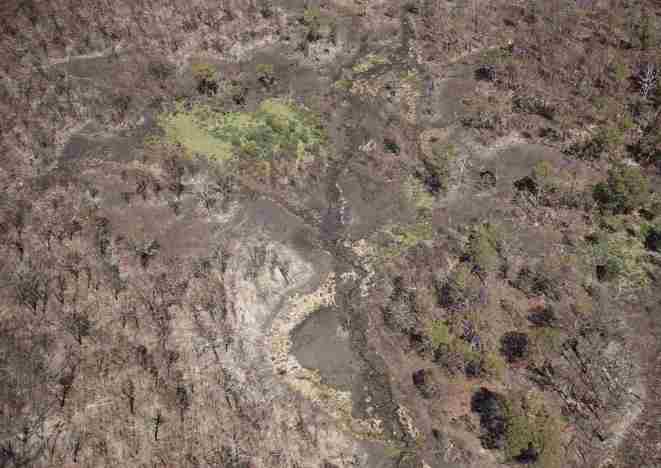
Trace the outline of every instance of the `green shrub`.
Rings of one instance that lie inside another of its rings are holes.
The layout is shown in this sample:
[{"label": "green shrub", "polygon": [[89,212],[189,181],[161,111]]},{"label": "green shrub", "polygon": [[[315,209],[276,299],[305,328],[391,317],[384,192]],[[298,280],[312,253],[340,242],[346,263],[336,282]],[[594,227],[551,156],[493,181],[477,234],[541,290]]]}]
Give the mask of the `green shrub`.
[{"label": "green shrub", "polygon": [[505,373],[506,365],[505,361],[501,355],[495,352],[490,351],[485,353],[482,358],[482,364],[484,372],[488,375],[497,379],[501,379]]},{"label": "green shrub", "polygon": [[638,29],[638,41],[642,50],[647,50],[651,49],[657,45],[657,41],[656,18],[648,11],[642,11],[640,22]]},{"label": "green shrub", "polygon": [[602,210],[606,210],[616,214],[622,213],[626,214],[642,207],[650,198],[649,184],[648,180],[637,167],[618,164],[609,170],[607,179],[595,185],[593,192],[593,197]]},{"label": "green shrub", "polygon": [[600,236],[592,246],[590,253],[598,278],[603,281],[615,281],[621,289],[637,289],[645,286],[650,282],[645,269],[646,256],[643,242],[639,239],[622,232],[618,232],[613,234]]},{"label": "green shrub", "polygon": [[624,230],[625,227],[628,220],[628,216],[624,215],[605,215],[599,220],[600,228],[608,232],[616,232]]},{"label": "green shrub", "polygon": [[196,88],[200,94],[215,95],[218,91],[219,85],[218,87],[217,73],[216,68],[211,64],[205,62],[195,63],[190,67],[194,78],[196,81]]},{"label": "green shrub", "polygon": [[384,142],[384,149],[388,152],[394,154],[399,154],[401,149],[399,145],[398,145],[396,141],[385,137]]},{"label": "green shrub", "polygon": [[596,160],[601,158],[605,155],[617,155],[622,151],[624,143],[624,133],[620,127],[616,125],[602,126],[589,141],[575,144],[570,148],[569,152],[581,158],[586,159]]},{"label": "green shrub", "polygon": [[380,233],[385,234],[387,246],[381,252],[381,258],[388,259],[399,256],[411,248],[423,241],[432,239],[434,234],[432,223],[425,219],[422,219],[414,223],[407,225],[402,225],[390,224],[381,229]]},{"label": "green shrub", "polygon": [[319,24],[321,17],[321,12],[319,7],[309,7],[305,9],[303,16],[303,22],[307,25]]},{"label": "green shrub", "polygon": [[376,66],[390,63],[390,60],[386,57],[380,55],[374,54],[368,54],[362,61],[354,65],[351,69],[356,73],[364,73],[370,70]]},{"label": "green shrub", "polygon": [[418,178],[413,175],[409,175],[402,185],[403,194],[408,201],[414,205],[419,216],[426,217],[430,214],[435,200],[433,195],[428,192],[425,186]]},{"label": "green shrub", "polygon": [[434,320],[428,328],[427,333],[433,349],[436,362],[444,362],[451,372],[463,372],[469,377],[489,376],[499,379],[503,376],[506,366],[505,362],[502,357],[495,352],[477,349],[464,339],[453,336],[446,322]]},{"label": "green shrub", "polygon": [[428,332],[434,349],[438,348],[441,345],[450,345],[453,338],[450,332],[448,325],[444,321],[434,320],[431,325]]},{"label": "green shrub", "polygon": [[616,59],[609,67],[609,70],[618,85],[624,85],[631,75],[631,71],[627,63],[620,59]]},{"label": "green shrub", "polygon": [[489,223],[485,223],[474,227],[469,237],[466,253],[478,272],[484,274],[488,274],[497,270],[501,262],[500,253],[502,246],[502,235],[498,227]]},{"label": "green shrub", "polygon": [[536,268],[524,267],[520,270],[517,277],[513,282],[513,286],[530,296],[539,296],[543,295],[553,300],[559,300],[561,296],[561,277],[556,270],[547,268],[539,264]]},{"label": "green shrub", "polygon": [[303,23],[307,28],[307,33],[306,38],[309,42],[313,42],[319,40],[321,36],[320,32],[321,26],[321,12],[319,7],[309,7],[305,9],[303,16]]},{"label": "green shrub", "polygon": [[542,398],[528,397],[523,399],[510,398],[505,401],[505,456],[508,461],[522,463],[541,468],[560,468],[563,462],[561,432],[562,434],[562,424],[560,418],[550,413],[541,400]]},{"label": "green shrub", "polygon": [[430,191],[434,193],[447,190],[451,174],[452,165],[457,156],[456,148],[451,144],[447,144],[433,143],[431,149],[431,154],[427,154],[423,156],[423,163],[428,174],[426,184]]},{"label": "green shrub", "polygon": [[648,249],[655,252],[661,253],[661,222],[654,225],[648,224],[644,225],[641,230],[641,235],[644,240],[645,246]]}]

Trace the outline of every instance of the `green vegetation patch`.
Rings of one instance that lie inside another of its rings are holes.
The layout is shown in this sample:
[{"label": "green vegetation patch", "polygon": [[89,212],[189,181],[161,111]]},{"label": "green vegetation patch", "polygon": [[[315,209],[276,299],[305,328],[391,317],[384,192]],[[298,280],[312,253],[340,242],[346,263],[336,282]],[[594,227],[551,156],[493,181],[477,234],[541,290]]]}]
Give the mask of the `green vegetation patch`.
[{"label": "green vegetation patch", "polygon": [[168,143],[180,145],[184,148],[188,156],[203,155],[218,162],[224,162],[237,157],[266,161],[277,157],[295,155],[298,159],[316,154],[325,142],[324,132],[316,116],[309,111],[296,106],[290,101],[278,99],[264,100],[255,112],[220,112],[205,105],[195,105],[189,111],[182,105],[177,106],[174,111],[161,116],[159,121]]},{"label": "green vegetation patch", "polygon": [[433,227],[431,221],[431,214],[435,199],[433,195],[428,192],[424,184],[414,176],[410,175],[402,184],[402,194],[405,200],[416,209],[416,220],[408,224],[389,224],[383,227],[379,232],[385,236],[386,247],[381,250],[381,257],[385,259],[390,259],[401,255],[420,242],[433,239],[434,233]]},{"label": "green vegetation patch", "polygon": [[505,446],[505,454],[508,461],[515,461],[542,468],[554,468],[562,466],[562,444],[561,437],[562,425],[561,420],[547,409],[540,398],[529,397],[520,400],[516,399],[509,399],[505,401],[505,419],[506,423]]},{"label": "green vegetation patch", "polygon": [[434,320],[429,327],[428,331],[433,347],[437,348],[441,345],[450,345],[453,339],[448,326],[447,323],[439,320]]},{"label": "green vegetation patch", "polygon": [[603,211],[609,211],[616,214],[623,213],[628,213],[641,208],[650,199],[649,181],[638,167],[618,164],[608,171],[608,176],[606,180],[597,184],[594,188],[593,195],[595,200]]},{"label": "green vegetation patch", "polygon": [[381,55],[375,54],[368,54],[362,61],[354,65],[351,69],[356,73],[363,73],[368,71],[376,66],[381,65],[388,64],[392,62],[386,57]]},{"label": "green vegetation patch", "polygon": [[165,136],[168,143],[176,145],[181,145],[189,156],[196,154],[204,155],[212,159],[220,162],[230,159],[232,155],[232,145],[227,141],[220,140],[210,133],[209,128],[199,114],[201,109],[195,109],[189,112],[175,112],[162,117],[159,123],[165,132]]},{"label": "green vegetation patch", "polygon": [[466,248],[466,254],[479,272],[487,274],[496,271],[501,262],[500,253],[502,249],[503,236],[501,231],[498,226],[488,223],[484,223],[473,227],[472,231],[469,236],[468,242]]},{"label": "green vegetation patch", "polygon": [[422,241],[433,239],[433,228],[430,221],[423,220],[409,225],[390,224],[381,229],[381,233],[386,234],[388,246],[381,250],[381,257],[385,259],[390,259],[399,256]]},{"label": "green vegetation patch", "polygon": [[442,191],[446,191],[449,187],[452,170],[453,165],[457,159],[457,151],[454,145],[447,143],[443,144],[439,142],[431,142],[430,151],[425,154],[423,153],[422,161],[429,176],[427,184],[431,190],[435,192]]},{"label": "green vegetation patch", "polygon": [[641,226],[640,233],[640,237],[643,241],[647,249],[657,253],[661,253],[661,220],[655,224],[646,223]]},{"label": "green vegetation patch", "polygon": [[[434,350],[445,350],[450,354],[454,354],[459,356],[462,362],[467,375],[475,377],[479,376],[484,377],[491,377],[497,379],[501,379],[505,373],[506,364],[503,358],[497,353],[491,350],[484,349],[480,351],[463,339],[458,337],[452,333],[447,322],[439,320],[434,320],[429,323],[426,329],[426,333]],[[472,367],[473,371],[467,369]]]},{"label": "green vegetation patch", "polygon": [[197,80],[212,80],[216,78],[217,72],[216,68],[212,64],[205,62],[198,62],[191,65],[191,70],[193,77]]},{"label": "green vegetation patch", "polygon": [[420,217],[421,216],[426,216],[432,211],[434,202],[435,200],[433,195],[429,193],[423,182],[411,174],[404,182],[402,187],[403,193],[406,198],[416,209]]},{"label": "green vegetation patch", "polygon": [[602,235],[591,245],[588,253],[596,268],[598,278],[605,281],[612,281],[622,290],[629,290],[642,288],[649,284],[649,278],[646,271],[647,256],[643,242],[638,238],[630,236],[622,231],[608,235]]}]

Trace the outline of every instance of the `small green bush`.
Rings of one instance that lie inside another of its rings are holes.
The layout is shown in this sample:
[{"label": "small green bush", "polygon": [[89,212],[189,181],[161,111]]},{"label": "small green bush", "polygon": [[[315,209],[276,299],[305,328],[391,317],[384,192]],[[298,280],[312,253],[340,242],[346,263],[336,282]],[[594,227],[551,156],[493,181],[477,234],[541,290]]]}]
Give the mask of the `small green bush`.
[{"label": "small green bush", "polygon": [[593,192],[593,197],[602,210],[611,212],[615,214],[627,214],[642,207],[650,198],[649,181],[642,173],[639,168],[622,164],[618,164],[609,170],[607,179],[595,185]]},{"label": "small green bush", "polygon": [[546,268],[542,265],[538,265],[536,268],[524,267],[520,270],[516,278],[513,282],[513,286],[530,296],[539,296],[543,295],[553,300],[559,300],[561,296],[561,277],[558,272],[551,269]]},{"label": "small green bush", "polygon": [[646,249],[656,252],[661,253],[661,222],[654,225],[647,224],[642,227],[641,232],[645,245]]},{"label": "small green bush", "polygon": [[624,132],[618,125],[608,125],[600,128],[593,137],[586,142],[578,143],[572,146],[568,151],[581,159],[596,160],[601,159],[604,155],[613,156],[618,154],[622,151],[624,144]]},{"label": "small green bush", "polygon": [[501,355],[495,352],[490,351],[483,354],[482,363],[484,372],[488,375],[497,379],[501,379],[505,373],[506,365],[505,361]]},{"label": "small green bush", "polygon": [[416,245],[423,241],[432,239],[434,235],[433,226],[427,219],[422,219],[414,223],[406,225],[389,224],[379,231],[386,236],[387,247],[381,250],[380,258],[387,259],[397,257]]},{"label": "small green bush", "polygon": [[321,11],[319,7],[309,7],[305,9],[303,16],[303,23],[307,28],[307,32],[306,39],[310,42],[318,41],[321,37],[320,31],[321,27]]},{"label": "small green bush", "polygon": [[466,253],[478,272],[484,274],[488,274],[497,270],[501,263],[500,252],[502,248],[502,235],[498,227],[489,223],[485,223],[474,227],[469,237]]},{"label": "small green bush", "polygon": [[423,163],[428,174],[426,184],[430,191],[434,193],[447,190],[449,185],[451,173],[452,163],[456,160],[457,154],[456,148],[451,144],[447,144],[443,145],[438,143],[433,143],[431,149],[431,154],[423,156]]},{"label": "small green bush", "polygon": [[637,289],[645,286],[650,282],[645,269],[646,256],[643,242],[638,238],[630,236],[623,232],[618,232],[613,234],[599,236],[595,243],[591,245],[590,253],[599,280],[616,282],[621,289]]},{"label": "small green bush", "polygon": [[654,48],[657,44],[657,32],[656,17],[647,11],[642,11],[640,22],[638,28],[638,42],[642,50],[648,50]]},{"label": "small green bush", "polygon": [[562,424],[560,418],[552,414],[545,406],[541,399],[530,396],[521,399],[510,398],[505,401],[505,444],[504,448],[506,459],[511,462],[518,462],[541,468],[560,468],[563,462],[562,451]]},{"label": "small green bush", "polygon": [[434,320],[429,328],[429,335],[434,349],[438,348],[441,345],[450,345],[453,338],[450,332],[448,325],[444,321]]},{"label": "small green bush", "polygon": [[387,57],[375,54],[368,54],[362,61],[354,65],[351,69],[356,73],[364,73],[379,65],[389,64],[391,62]]},{"label": "small green bush", "polygon": [[190,67],[194,78],[196,81],[196,88],[200,94],[205,94],[210,96],[216,94],[219,89],[216,68],[211,64],[204,62],[195,63]]},{"label": "small green bush", "polygon": [[431,213],[435,199],[433,195],[429,193],[424,184],[418,178],[413,175],[409,175],[403,183],[402,188],[403,194],[407,201],[413,204],[419,216],[425,218]]},{"label": "small green bush", "polygon": [[519,462],[542,468],[554,468],[562,466],[562,444],[561,437],[562,425],[559,418],[551,414],[540,401],[535,401],[530,397],[521,402],[510,399],[505,403],[505,428],[506,432],[505,451],[505,456],[508,461]]}]

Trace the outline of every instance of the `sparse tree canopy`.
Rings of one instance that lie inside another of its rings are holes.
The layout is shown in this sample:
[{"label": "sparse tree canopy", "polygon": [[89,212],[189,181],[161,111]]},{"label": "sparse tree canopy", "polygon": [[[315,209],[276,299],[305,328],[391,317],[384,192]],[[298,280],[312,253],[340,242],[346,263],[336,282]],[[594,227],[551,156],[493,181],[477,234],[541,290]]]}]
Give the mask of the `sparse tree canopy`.
[{"label": "sparse tree canopy", "polygon": [[602,209],[616,214],[621,213],[630,213],[635,210],[640,209],[645,202],[649,199],[649,184],[648,180],[641,170],[634,166],[622,165],[618,165],[609,170],[607,179],[595,185],[593,193],[594,198]]}]

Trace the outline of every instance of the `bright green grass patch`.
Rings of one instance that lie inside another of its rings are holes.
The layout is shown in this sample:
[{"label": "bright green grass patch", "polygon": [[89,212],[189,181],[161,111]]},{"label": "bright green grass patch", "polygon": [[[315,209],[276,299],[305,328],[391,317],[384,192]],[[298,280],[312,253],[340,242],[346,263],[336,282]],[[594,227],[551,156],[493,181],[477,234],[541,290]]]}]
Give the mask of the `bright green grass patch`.
[{"label": "bright green grass patch", "polygon": [[229,142],[220,140],[212,135],[201,120],[196,116],[194,112],[183,112],[171,114],[162,119],[160,123],[165,133],[169,143],[181,145],[186,151],[189,156],[196,154],[201,154],[218,161],[224,161],[230,159],[232,155],[232,147]]},{"label": "bright green grass patch", "polygon": [[179,106],[172,112],[161,116],[159,122],[165,133],[166,140],[172,144],[180,144],[190,157],[197,154],[206,156],[219,162],[224,162],[234,158],[245,158],[264,161],[281,156],[295,156],[300,159],[317,153],[325,142],[324,133],[317,117],[311,112],[297,106],[288,100],[268,99],[261,103],[255,112],[231,112],[223,113],[204,105],[195,105],[190,111]]},{"label": "bright green grass patch", "polygon": [[380,55],[374,54],[368,54],[362,61],[354,65],[352,69],[355,73],[363,73],[368,71],[378,65],[382,65],[391,63],[388,58]]}]

